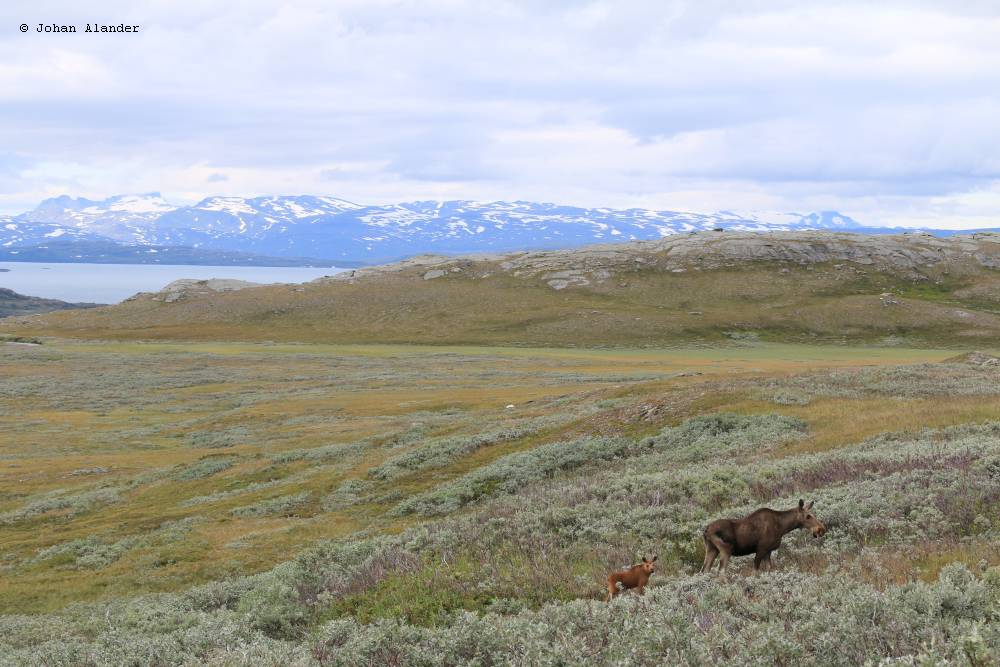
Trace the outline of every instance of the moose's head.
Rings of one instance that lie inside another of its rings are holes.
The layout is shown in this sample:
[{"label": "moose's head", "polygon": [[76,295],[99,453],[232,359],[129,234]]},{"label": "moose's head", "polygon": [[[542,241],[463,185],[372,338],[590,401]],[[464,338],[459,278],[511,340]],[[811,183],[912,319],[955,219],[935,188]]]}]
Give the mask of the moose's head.
[{"label": "moose's head", "polygon": [[821,537],[825,534],[827,529],[825,524],[816,517],[812,510],[815,501],[811,501],[807,506],[803,499],[799,499],[799,504],[797,509],[799,522],[802,527],[809,530],[815,538]]}]

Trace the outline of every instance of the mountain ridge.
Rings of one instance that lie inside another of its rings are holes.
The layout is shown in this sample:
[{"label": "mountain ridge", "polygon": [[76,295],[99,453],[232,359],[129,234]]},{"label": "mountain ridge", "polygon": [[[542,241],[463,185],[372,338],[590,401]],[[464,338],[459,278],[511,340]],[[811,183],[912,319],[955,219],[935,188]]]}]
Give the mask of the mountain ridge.
[{"label": "mountain ridge", "polygon": [[[711,230],[764,231],[838,230],[875,234],[900,233],[901,229],[865,225],[835,210],[804,213],[766,213],[723,210],[713,213],[642,209],[589,208],[525,201],[425,200],[383,205],[363,205],[334,197],[310,195],[276,195],[247,198],[211,196],[189,206],[171,206],[157,191],[136,195],[117,195],[101,201],[64,195],[42,201],[33,211],[0,219],[0,248],[28,247],[61,238],[90,242],[112,242],[124,245],[185,247],[286,258],[312,257],[335,262],[381,263],[423,253],[456,254],[570,248],[596,243],[657,239],[677,234]],[[941,237],[955,233],[948,230],[927,230]]]}]

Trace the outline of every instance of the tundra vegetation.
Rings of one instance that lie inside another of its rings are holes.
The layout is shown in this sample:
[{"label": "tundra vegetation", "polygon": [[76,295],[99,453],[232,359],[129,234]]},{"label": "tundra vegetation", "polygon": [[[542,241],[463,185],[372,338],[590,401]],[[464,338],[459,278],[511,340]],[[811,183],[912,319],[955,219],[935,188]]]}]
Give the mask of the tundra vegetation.
[{"label": "tundra vegetation", "polygon": [[[295,344],[87,342],[47,339],[39,346],[0,346],[0,665],[266,665],[709,664],[998,664],[1000,636],[1000,370],[987,355],[959,357],[954,349],[732,343],[729,347],[620,350]],[[714,519],[745,516],[758,507],[792,508],[802,496],[814,501],[827,533],[792,532],[772,555],[772,570],[753,574],[753,557],[732,558],[727,576],[701,573],[704,528]],[[608,574],[658,555],[643,595],[621,595],[608,604]]]}]

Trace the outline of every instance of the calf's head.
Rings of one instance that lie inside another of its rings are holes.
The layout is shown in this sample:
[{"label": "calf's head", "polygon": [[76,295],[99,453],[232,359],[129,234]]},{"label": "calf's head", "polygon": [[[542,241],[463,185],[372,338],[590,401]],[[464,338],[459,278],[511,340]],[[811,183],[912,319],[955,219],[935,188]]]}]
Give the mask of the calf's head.
[{"label": "calf's head", "polygon": [[804,500],[800,499],[797,511],[798,512],[800,525],[811,532],[814,537],[818,538],[825,534],[827,529],[824,523],[818,519],[812,511],[814,500],[805,506]]},{"label": "calf's head", "polygon": [[648,560],[644,557],[641,564],[642,571],[650,575],[655,572],[656,568],[655,563],[657,559],[657,556],[655,556],[650,560]]}]

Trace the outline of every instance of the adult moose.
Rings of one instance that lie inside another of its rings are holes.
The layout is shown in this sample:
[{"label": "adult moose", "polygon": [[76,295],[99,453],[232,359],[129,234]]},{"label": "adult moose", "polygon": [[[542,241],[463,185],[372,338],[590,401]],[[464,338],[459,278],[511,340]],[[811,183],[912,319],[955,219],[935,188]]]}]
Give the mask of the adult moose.
[{"label": "adult moose", "polygon": [[719,570],[724,572],[731,556],[755,555],[754,568],[758,571],[764,563],[771,570],[770,553],[780,547],[783,536],[794,530],[805,528],[811,531],[814,537],[821,537],[826,531],[826,527],[812,512],[814,501],[806,505],[801,498],[797,508],[784,511],[777,511],[767,508],[758,509],[743,519],[721,519],[710,523],[704,532],[705,556],[702,572],[709,572],[717,556],[721,556]]}]

